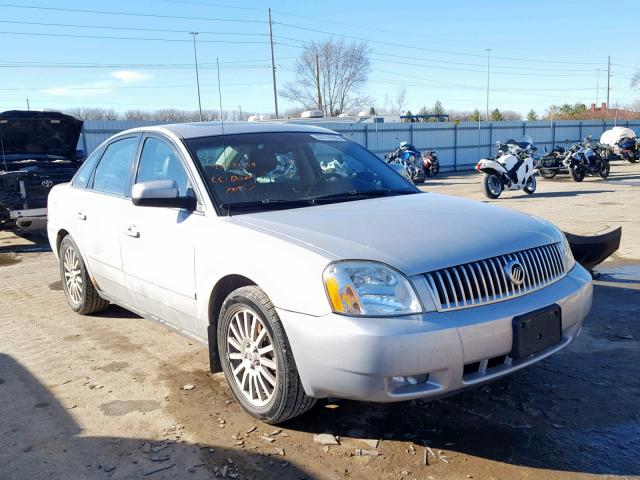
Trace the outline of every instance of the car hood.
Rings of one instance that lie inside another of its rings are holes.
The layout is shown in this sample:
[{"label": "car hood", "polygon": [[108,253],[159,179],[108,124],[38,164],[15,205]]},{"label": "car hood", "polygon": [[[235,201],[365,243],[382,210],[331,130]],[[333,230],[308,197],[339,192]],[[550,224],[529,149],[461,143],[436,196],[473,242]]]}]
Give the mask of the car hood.
[{"label": "car hood", "polygon": [[285,239],[293,240],[322,251],[338,259],[363,259],[383,262],[396,268],[408,275],[412,275],[534,247],[561,241],[561,232],[549,222],[524,214],[480,202],[433,193],[416,194],[363,200],[310,207],[242,215],[233,218],[245,226],[267,232]]},{"label": "car hood", "polygon": [[71,116],[56,112],[22,111],[7,111],[0,113],[0,136],[5,155],[47,155],[60,156],[70,159],[74,158],[83,122]]}]

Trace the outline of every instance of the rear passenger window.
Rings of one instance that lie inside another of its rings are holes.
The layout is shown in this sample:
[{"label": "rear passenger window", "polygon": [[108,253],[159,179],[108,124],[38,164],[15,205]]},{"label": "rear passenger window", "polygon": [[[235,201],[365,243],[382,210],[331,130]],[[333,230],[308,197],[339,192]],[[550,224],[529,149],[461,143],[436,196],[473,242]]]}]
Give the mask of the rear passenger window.
[{"label": "rear passenger window", "polygon": [[128,189],[132,164],[138,141],[138,137],[131,137],[116,141],[108,145],[95,171],[93,186],[93,190],[106,193],[122,196],[126,195]]},{"label": "rear passenger window", "polygon": [[96,149],[85,159],[72,179],[71,184],[75,187],[82,188],[86,188],[89,180],[97,162],[100,158],[103,149]]}]

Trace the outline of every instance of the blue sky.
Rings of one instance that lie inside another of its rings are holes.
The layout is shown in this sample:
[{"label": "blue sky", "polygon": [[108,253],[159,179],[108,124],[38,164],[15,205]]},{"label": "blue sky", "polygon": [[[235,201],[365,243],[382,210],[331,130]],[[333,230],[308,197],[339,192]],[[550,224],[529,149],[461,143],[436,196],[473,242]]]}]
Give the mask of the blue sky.
[{"label": "blue sky", "polygon": [[[614,4],[592,1],[469,1],[446,2],[420,1],[361,1],[329,0],[317,1],[143,0],[77,1],[0,0],[0,37],[4,43],[1,55],[0,109],[26,108],[27,97],[33,109],[99,106],[123,111],[128,109],[197,108],[190,31],[197,31],[203,108],[218,108],[216,58],[221,62],[223,108],[265,113],[273,111],[267,8],[272,7],[278,84],[293,80],[293,65],[305,42],[345,36],[370,40],[372,71],[364,91],[379,109],[406,87],[407,107],[414,111],[439,99],[447,108],[459,110],[485,109],[486,48],[492,48],[490,106],[526,113],[531,107],[541,113],[549,104],[582,101],[588,105],[595,100],[598,74],[599,82],[598,101],[606,99],[606,56],[612,57],[611,103],[627,104],[640,97],[640,90],[630,90],[630,78],[640,65],[637,1],[623,0]],[[280,98],[281,110],[294,106]],[[126,13],[136,15],[112,15],[94,11]]]}]

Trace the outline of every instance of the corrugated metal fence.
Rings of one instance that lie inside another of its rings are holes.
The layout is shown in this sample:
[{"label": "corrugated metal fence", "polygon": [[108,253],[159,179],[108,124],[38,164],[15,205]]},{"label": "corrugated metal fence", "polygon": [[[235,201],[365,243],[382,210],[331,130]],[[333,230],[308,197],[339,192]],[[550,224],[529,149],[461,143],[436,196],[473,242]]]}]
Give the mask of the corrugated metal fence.
[{"label": "corrugated metal fence", "polygon": [[[591,134],[594,139],[599,139],[602,133],[615,125],[628,127],[636,130],[640,129],[640,120],[610,122],[597,121],[574,121],[494,122],[488,123],[464,122],[457,125],[451,122],[435,123],[355,123],[331,121],[304,121],[306,123],[332,129],[359,143],[381,157],[396,148],[401,141],[408,141],[421,150],[437,150],[444,171],[470,170],[479,159],[495,152],[495,141],[504,141],[511,138],[518,139],[525,135],[531,136],[540,154],[545,146],[549,148],[568,139],[574,142]],[[158,122],[130,121],[86,121],[78,147],[88,153],[110,136],[125,129],[156,124]]]}]

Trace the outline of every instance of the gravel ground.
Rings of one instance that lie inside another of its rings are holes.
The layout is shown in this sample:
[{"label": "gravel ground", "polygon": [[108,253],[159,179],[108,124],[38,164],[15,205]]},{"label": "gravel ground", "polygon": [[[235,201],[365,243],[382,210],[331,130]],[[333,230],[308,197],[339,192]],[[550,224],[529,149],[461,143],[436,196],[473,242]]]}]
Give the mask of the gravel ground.
[{"label": "gravel ground", "polygon": [[[622,247],[613,259],[604,263],[594,291],[594,306],[580,337],[564,351],[508,378],[438,401],[380,405],[343,401],[320,401],[309,414],[277,428],[254,421],[239,408],[221,375],[208,373],[206,348],[115,306],[100,315],[82,318],[68,310],[61,289],[55,259],[41,239],[0,233],[0,479],[254,478],[297,479],[301,478],[414,479],[616,478],[640,476],[640,240],[640,214],[640,166],[616,162],[609,180],[586,179],[581,185],[566,179],[539,180],[539,191],[530,198],[518,192],[508,193],[494,203],[548,218],[566,230],[582,233],[596,232],[605,226],[623,225]],[[442,177],[428,182],[426,190],[481,199],[479,176],[473,174]],[[316,442],[334,438],[313,436],[324,432],[335,436],[336,446]]]}]

